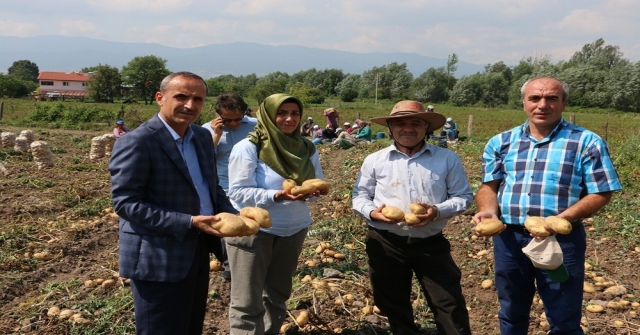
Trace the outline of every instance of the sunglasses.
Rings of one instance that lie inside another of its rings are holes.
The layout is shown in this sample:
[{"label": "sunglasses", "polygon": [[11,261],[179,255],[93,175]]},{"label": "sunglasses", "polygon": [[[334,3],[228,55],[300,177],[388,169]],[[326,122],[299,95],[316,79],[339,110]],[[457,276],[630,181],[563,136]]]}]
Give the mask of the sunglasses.
[{"label": "sunglasses", "polygon": [[242,121],[244,117],[230,119],[226,118],[222,118],[221,116],[221,119],[223,123],[240,122]]}]

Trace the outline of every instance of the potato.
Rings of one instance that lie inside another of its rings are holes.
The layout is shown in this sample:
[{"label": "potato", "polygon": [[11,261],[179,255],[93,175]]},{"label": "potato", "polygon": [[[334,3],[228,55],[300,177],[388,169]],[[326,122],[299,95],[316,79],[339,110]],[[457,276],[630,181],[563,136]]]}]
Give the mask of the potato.
[{"label": "potato", "polygon": [[533,216],[526,219],[524,224],[526,229],[533,235],[543,237],[551,235],[545,228],[546,224],[544,218],[536,216]]},{"label": "potato", "polygon": [[308,184],[306,185],[296,186],[291,189],[291,194],[295,196],[300,195],[307,195],[315,192],[316,190],[316,186],[312,184]]},{"label": "potato", "polygon": [[598,305],[587,305],[585,309],[590,312],[595,313],[600,313],[604,311],[604,309],[602,306]]},{"label": "potato", "polygon": [[405,213],[404,215],[404,219],[407,224],[409,225],[413,225],[417,224],[421,222],[421,219],[418,218],[416,214],[412,213]]},{"label": "potato", "polygon": [[269,212],[263,208],[255,207],[245,207],[240,210],[239,215],[254,220],[258,223],[260,227],[265,228],[270,228],[272,225],[272,220]]},{"label": "potato", "polygon": [[477,224],[474,229],[477,233],[484,236],[492,236],[501,231],[504,227],[504,223],[497,219],[485,218]]},{"label": "potato", "polygon": [[258,232],[260,228],[260,224],[256,221],[250,218],[242,216],[237,216],[240,218],[244,221],[245,227],[245,231],[244,229],[243,236],[245,236],[252,235]]},{"label": "potato", "polygon": [[296,318],[296,323],[301,327],[305,326],[308,323],[309,319],[309,315],[307,311],[304,310],[299,313],[299,314]]},{"label": "potato", "polygon": [[305,185],[311,184],[315,186],[317,190],[323,192],[321,193],[326,193],[330,190],[331,186],[332,185],[328,182],[324,180],[320,179],[310,179],[305,181],[302,183],[303,187]]},{"label": "potato", "polygon": [[400,209],[396,207],[392,206],[385,206],[381,211],[382,214],[387,218],[393,220],[400,220],[404,219],[404,217],[405,213]]},{"label": "potato", "polygon": [[550,216],[546,218],[545,219],[545,223],[553,230],[557,233],[560,234],[567,234],[571,233],[572,229],[572,226],[570,222],[565,219],[555,216]]},{"label": "potato", "polygon": [[425,214],[427,211],[427,209],[421,205],[416,203],[411,203],[410,205],[409,203],[409,208],[412,214]]},{"label": "potato", "polygon": [[222,265],[219,261],[215,260],[211,260],[210,263],[210,270],[213,271],[221,271],[223,270],[223,266]]},{"label": "potato", "polygon": [[234,236],[248,236],[245,232],[247,230],[247,226],[242,218],[236,215],[229,213],[224,212],[216,214],[220,219],[219,221],[215,221],[211,223],[211,227],[219,231],[225,236],[233,237]]},{"label": "potato", "polygon": [[297,186],[297,182],[295,180],[291,179],[287,179],[285,180],[284,180],[282,185],[283,187],[283,191],[284,189],[287,194],[291,194],[291,190],[296,186]]}]

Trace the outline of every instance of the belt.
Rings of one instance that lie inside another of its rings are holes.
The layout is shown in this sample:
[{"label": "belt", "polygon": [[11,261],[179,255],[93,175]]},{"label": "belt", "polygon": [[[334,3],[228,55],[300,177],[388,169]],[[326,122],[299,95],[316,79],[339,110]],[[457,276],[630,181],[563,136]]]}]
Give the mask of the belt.
[{"label": "belt", "polygon": [[401,236],[386,230],[379,229],[369,226],[369,229],[374,231],[386,239],[391,241],[400,242],[407,244],[417,244],[424,243],[433,239],[438,238],[443,236],[442,232],[438,232],[437,234],[424,238],[420,238],[408,236]]}]

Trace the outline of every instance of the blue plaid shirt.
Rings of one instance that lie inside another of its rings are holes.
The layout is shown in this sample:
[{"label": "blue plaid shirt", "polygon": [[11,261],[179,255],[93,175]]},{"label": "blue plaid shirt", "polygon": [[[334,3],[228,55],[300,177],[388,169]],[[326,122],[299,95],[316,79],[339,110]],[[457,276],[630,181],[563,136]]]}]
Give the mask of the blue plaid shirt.
[{"label": "blue plaid shirt", "polygon": [[483,155],[483,182],[501,180],[497,198],[501,213],[501,219],[504,223],[522,225],[527,217],[532,216],[546,217],[559,214],[588,194],[620,190],[622,187],[608,152],[607,144],[595,133],[570,123],[562,119],[550,135],[539,141],[529,134],[529,120],[522,125],[494,136],[486,145]]}]

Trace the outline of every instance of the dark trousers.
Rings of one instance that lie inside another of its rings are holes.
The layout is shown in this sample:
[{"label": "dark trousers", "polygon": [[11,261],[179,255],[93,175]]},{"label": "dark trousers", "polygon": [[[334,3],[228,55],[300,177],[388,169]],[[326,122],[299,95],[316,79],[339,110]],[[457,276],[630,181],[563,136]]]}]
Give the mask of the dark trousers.
[{"label": "dark trousers", "polygon": [[386,231],[370,229],[366,237],[366,250],[369,261],[369,272],[375,303],[384,315],[388,317],[392,333],[396,335],[408,335],[421,334],[414,321],[413,310],[411,302],[412,279],[414,272],[433,314],[438,331],[442,334],[471,334],[468,313],[460,285],[461,273],[450,254],[450,244],[442,234],[424,239],[407,239]]},{"label": "dark trousers", "polygon": [[209,280],[209,255],[206,236],[201,233],[191,269],[183,280],[176,282],[158,282],[139,280],[131,280],[131,284],[134,302],[136,331],[137,335],[155,335],[159,334],[174,335],[191,335],[202,334],[203,324],[205,314]]},{"label": "dark trousers", "polygon": [[496,285],[500,305],[499,318],[501,334],[516,335],[524,335],[528,333],[531,306],[536,289],[543,303],[546,315],[551,327],[549,334],[577,335],[584,334],[580,326],[582,311],[585,254],[586,250],[586,233],[582,224],[575,226],[569,235],[555,235],[563,251],[564,264],[569,274],[569,279],[562,283],[553,282],[547,276],[544,270],[535,268],[530,260],[521,250],[533,239],[521,226],[507,225],[507,229],[493,238],[495,263]]}]

